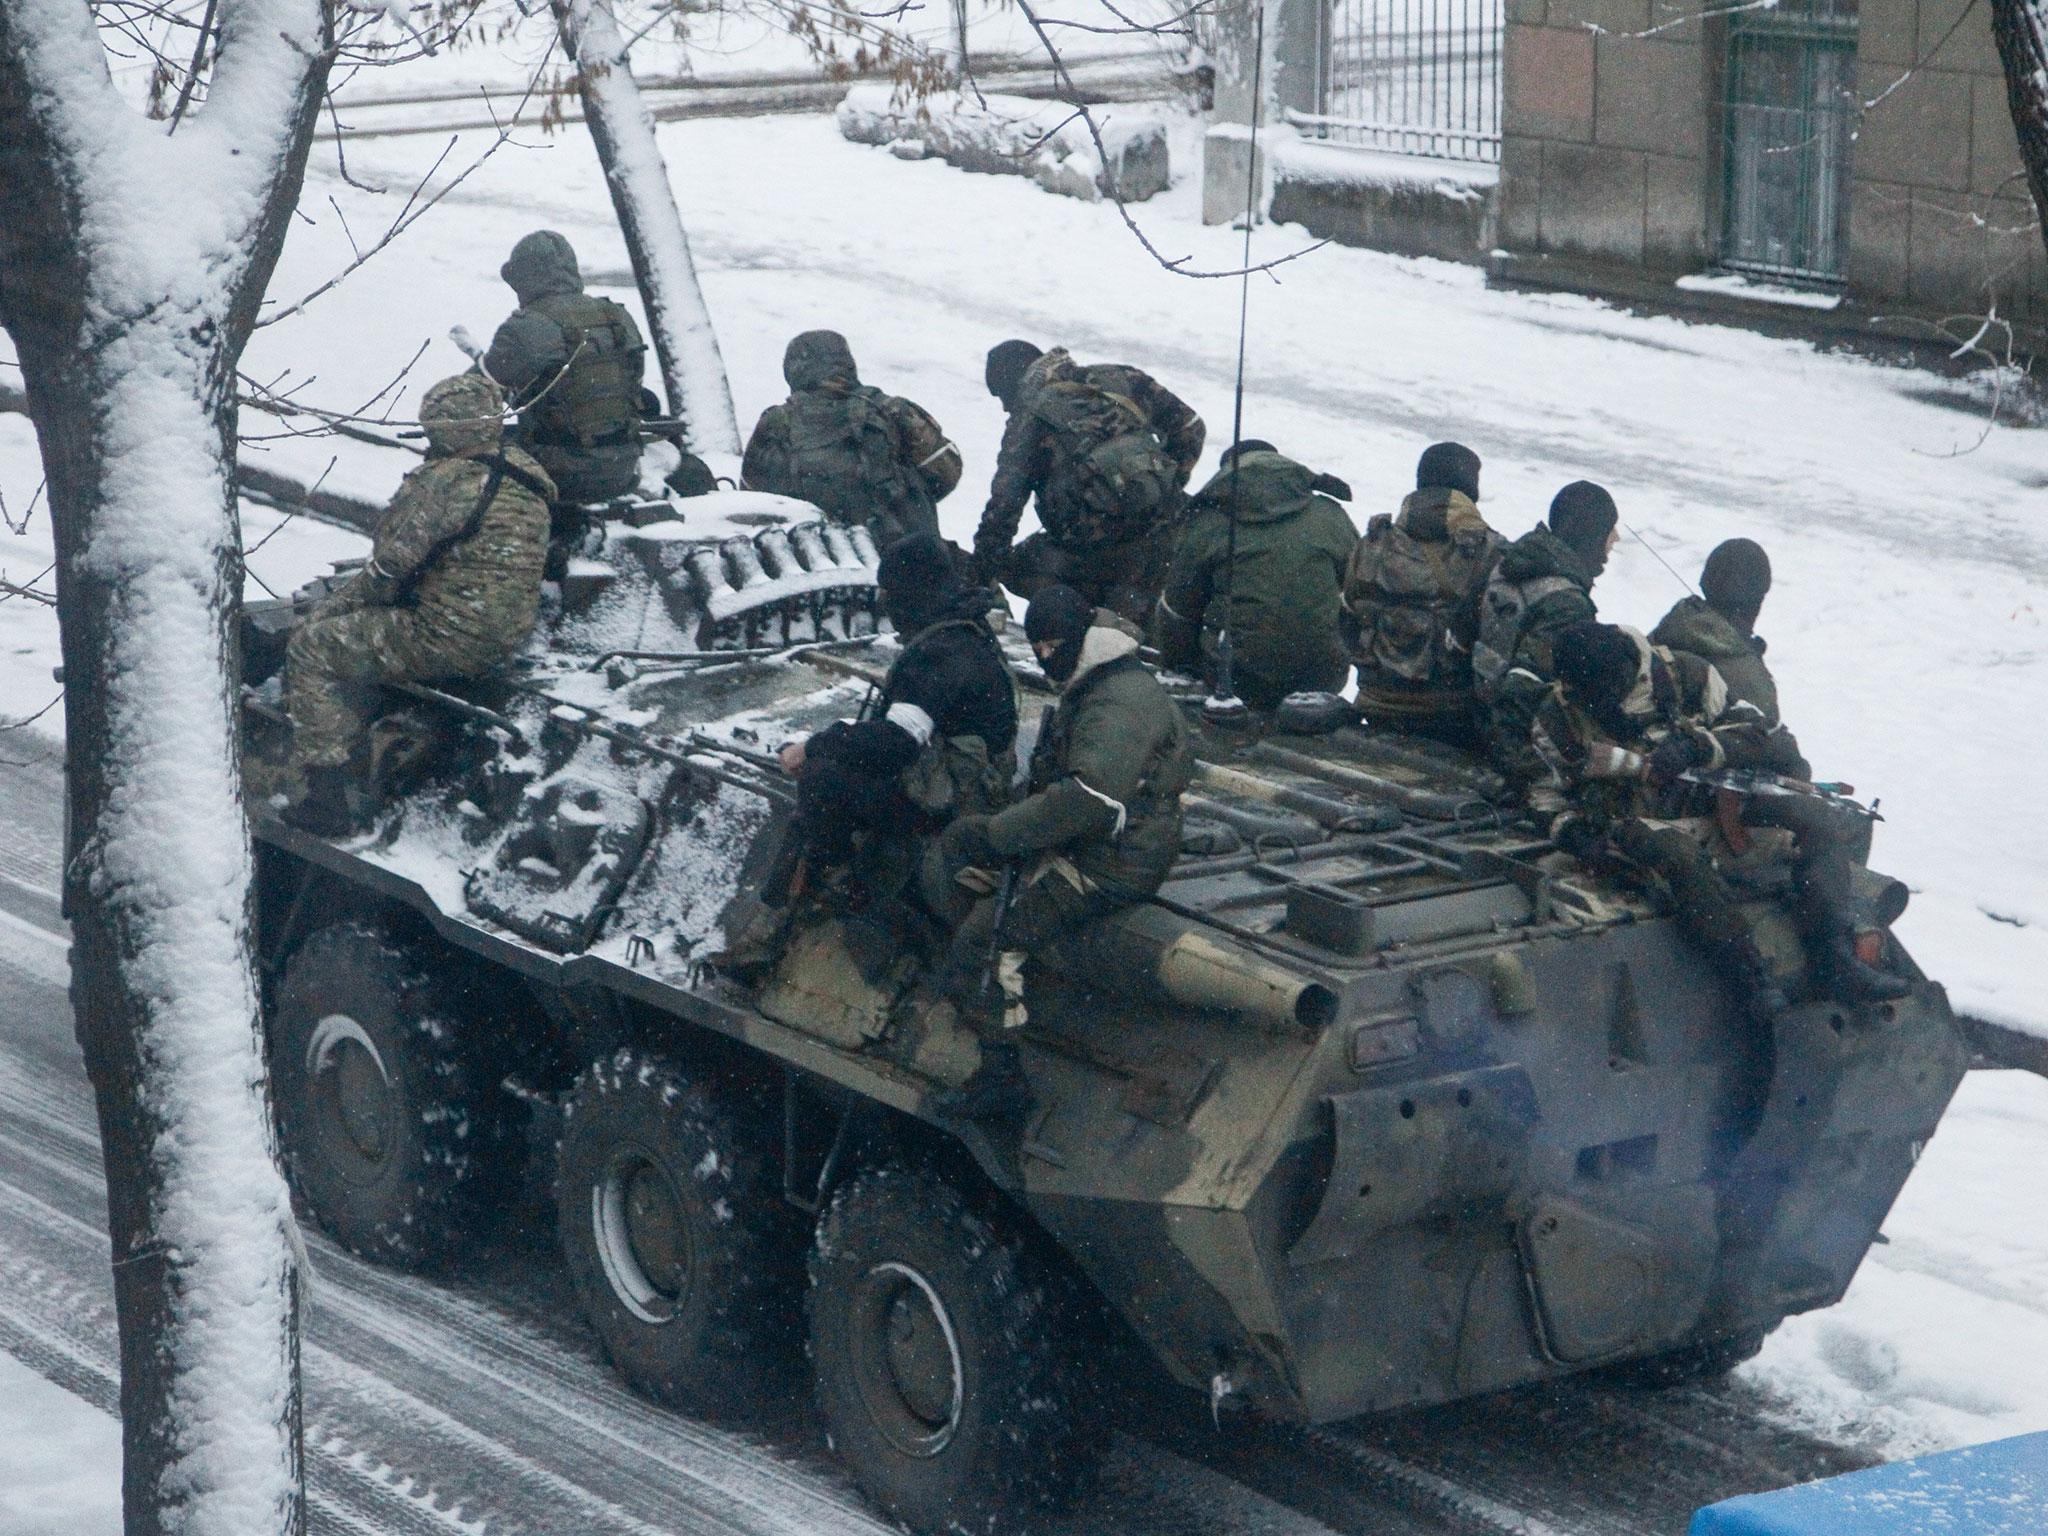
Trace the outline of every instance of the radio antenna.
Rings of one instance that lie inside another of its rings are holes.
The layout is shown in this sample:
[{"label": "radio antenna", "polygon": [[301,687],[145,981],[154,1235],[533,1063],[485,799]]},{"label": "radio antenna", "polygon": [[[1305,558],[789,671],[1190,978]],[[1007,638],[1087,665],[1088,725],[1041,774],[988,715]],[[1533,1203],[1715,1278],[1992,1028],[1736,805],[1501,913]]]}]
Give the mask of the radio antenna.
[{"label": "radio antenna", "polygon": [[1244,403],[1252,233],[1256,219],[1260,176],[1258,145],[1263,102],[1262,94],[1264,3],[1260,0],[1255,17],[1254,71],[1252,80],[1248,175],[1241,278],[1240,315],[1235,376],[1228,495],[1228,527],[1223,622],[1219,636],[1216,674],[1212,694],[1203,707],[1206,716],[1221,723],[1241,717],[1247,708],[1235,693],[1233,644],[1235,569],[1240,502],[1239,483]]}]

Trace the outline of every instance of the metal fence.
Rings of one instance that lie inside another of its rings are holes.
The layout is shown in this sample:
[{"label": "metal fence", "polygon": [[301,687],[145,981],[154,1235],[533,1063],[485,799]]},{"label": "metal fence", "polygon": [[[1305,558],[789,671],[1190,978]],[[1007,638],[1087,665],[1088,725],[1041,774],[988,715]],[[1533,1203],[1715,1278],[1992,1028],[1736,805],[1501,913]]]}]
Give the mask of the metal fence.
[{"label": "metal fence", "polygon": [[1291,122],[1319,138],[1394,152],[1497,163],[1500,152],[1501,59],[1505,0],[1326,0],[1320,8],[1318,112],[1289,114]]}]

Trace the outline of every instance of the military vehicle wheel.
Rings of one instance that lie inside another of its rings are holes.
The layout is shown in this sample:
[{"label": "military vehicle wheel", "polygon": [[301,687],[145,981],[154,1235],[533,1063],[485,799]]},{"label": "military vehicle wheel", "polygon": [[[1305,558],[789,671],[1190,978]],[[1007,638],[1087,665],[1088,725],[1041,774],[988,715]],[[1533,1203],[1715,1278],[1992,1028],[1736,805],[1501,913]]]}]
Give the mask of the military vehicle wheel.
[{"label": "military vehicle wheel", "polygon": [[1753,1328],[1727,1337],[1700,1341],[1667,1352],[1607,1367],[1598,1374],[1610,1384],[1634,1390],[1663,1390],[1718,1381],[1759,1353],[1771,1328]]},{"label": "military vehicle wheel", "polygon": [[1062,1306],[1060,1279],[1045,1271],[997,1211],[973,1201],[938,1173],[894,1167],[864,1173],[842,1188],[820,1222],[810,1264],[809,1317],[818,1396],[834,1445],[872,1499],[916,1532],[1014,1530],[1035,1511],[1066,1504],[1085,1490],[1101,1442],[1087,1418],[1086,1377],[1067,1331],[1076,1309]]},{"label": "military vehicle wheel", "polygon": [[271,1063],[284,1159],[292,1181],[321,1227],[349,1249],[376,1262],[412,1270],[432,1266],[469,1233],[503,1140],[504,1108],[489,1075],[461,1049],[467,1013],[418,948],[397,939],[374,922],[352,918],[316,932],[292,953],[285,966],[270,1027]]},{"label": "military vehicle wheel", "polygon": [[801,1233],[780,1189],[780,1129],[763,1104],[749,1103],[740,1092],[712,1092],[666,1059],[627,1048],[585,1070],[567,1101],[557,1183],[558,1225],[567,1265],[587,1316],[611,1362],[635,1388],[668,1405],[711,1416],[758,1408],[776,1377],[794,1365]]}]

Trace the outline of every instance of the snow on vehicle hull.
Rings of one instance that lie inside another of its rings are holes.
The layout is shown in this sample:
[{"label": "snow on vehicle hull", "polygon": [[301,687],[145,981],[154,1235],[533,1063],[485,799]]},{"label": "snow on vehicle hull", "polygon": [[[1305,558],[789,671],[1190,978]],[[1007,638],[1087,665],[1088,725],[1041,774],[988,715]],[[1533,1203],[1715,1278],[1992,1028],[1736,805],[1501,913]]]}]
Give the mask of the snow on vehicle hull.
[{"label": "snow on vehicle hull", "polygon": [[[365,899],[419,915],[441,939],[555,1000],[539,1014],[585,1021],[539,1052],[538,1093],[563,1092],[589,1021],[686,1062],[707,1030],[816,1094],[789,1093],[790,1199],[814,1208],[858,1163],[842,1154],[849,1106],[863,1106],[863,1146],[951,1145],[1019,1204],[1177,1378],[1216,1397],[1307,1422],[1460,1398],[1601,1365],[1727,1345],[1841,1297],[1968,1063],[1941,988],[1922,980],[1898,1003],[1840,1007],[1806,986],[1792,924],[1767,911],[1763,939],[1802,1002],[1766,1032],[1752,1024],[1673,924],[1494,809],[1499,783],[1455,754],[1349,730],[1318,739],[1202,731],[1183,860],[1160,895],[1032,964],[1025,1061],[1041,1104],[1018,1142],[938,1119],[900,991],[850,1028],[761,1011],[759,995],[707,966],[759,835],[791,810],[763,752],[856,709],[893,650],[875,631],[872,554],[784,509],[749,508],[736,524],[707,497],[645,531],[614,527],[602,559],[611,576],[575,613],[555,605],[521,672],[466,691],[475,713],[409,701],[444,733],[370,840],[337,847],[260,814],[267,945],[288,949],[305,869],[322,868]],[[250,780],[279,786],[281,733],[257,689]],[[799,1103],[823,1104],[823,1130],[796,1124]],[[253,620],[273,641],[289,620],[275,609]],[[703,655],[824,644],[792,655]]]}]

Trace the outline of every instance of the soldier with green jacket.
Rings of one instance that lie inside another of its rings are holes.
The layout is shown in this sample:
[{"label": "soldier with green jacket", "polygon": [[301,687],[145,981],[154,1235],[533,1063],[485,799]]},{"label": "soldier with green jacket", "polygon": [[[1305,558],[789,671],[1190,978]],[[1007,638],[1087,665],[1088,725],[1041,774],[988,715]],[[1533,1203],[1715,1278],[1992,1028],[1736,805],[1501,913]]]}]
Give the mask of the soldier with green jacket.
[{"label": "soldier with green jacket", "polygon": [[[956,932],[943,985],[983,1036],[982,1064],[964,1086],[934,1103],[940,1112],[962,1118],[1001,1119],[1020,1115],[1032,1100],[1016,1048],[1005,1032],[1024,1023],[1021,970],[1026,953],[1158,891],[1180,852],[1181,796],[1193,773],[1189,737],[1178,708],[1137,654],[1140,640],[1132,626],[1067,586],[1042,589],[1028,611],[1025,632],[1061,697],[1041,724],[1024,798],[994,815],[961,817],[942,835],[942,859],[957,878],[991,887],[987,873],[1009,864],[1017,869],[1014,899],[999,917],[995,900],[981,900]],[[997,953],[1004,1015],[995,1020],[976,1004],[990,954]]]},{"label": "soldier with green jacket", "polygon": [[[1111,608],[1139,626],[1147,622],[1163,584],[1188,482],[1205,440],[1205,424],[1191,408],[1142,371],[1122,364],[1080,365],[1062,347],[1043,353],[1031,343],[1011,339],[990,350],[985,382],[1009,415],[986,507],[973,543],[977,580],[1028,598],[1054,583],[1072,586],[1097,605]],[[1012,547],[1023,510],[1034,499],[1042,530]]]},{"label": "soldier with green jacket", "polygon": [[1663,618],[1649,636],[1655,644],[1701,656],[1715,666],[1734,696],[1755,705],[1773,724],[1779,720],[1777,689],[1764,656],[1767,645],[1753,630],[1773,578],[1767,553],[1751,539],[1737,538],[1725,541],[1711,552],[1700,575],[1700,595],[1683,597]]},{"label": "soldier with green jacket", "polygon": [[1474,690],[1488,749],[1505,766],[1524,751],[1536,708],[1553,677],[1552,652],[1557,637],[1570,626],[1596,617],[1591,590],[1617,538],[1618,510],[1609,492],[1593,482],[1579,481],[1564,486],[1553,499],[1546,521],[1504,549],[1482,593],[1472,656]]},{"label": "soldier with green jacket", "polygon": [[1249,439],[1226,451],[1217,475],[1193,498],[1153,620],[1153,637],[1166,666],[1207,674],[1213,686],[1219,640],[1226,624],[1231,634],[1233,690],[1255,709],[1272,709],[1290,692],[1342,689],[1349,666],[1339,634],[1339,587],[1358,534],[1348,515],[1334,498],[1349,499],[1349,486],[1282,455],[1269,443]]},{"label": "soldier with green jacket", "polygon": [[811,502],[837,524],[866,524],[881,549],[912,535],[938,536],[936,504],[955,488],[962,472],[961,455],[931,415],[913,402],[862,384],[846,338],[830,329],[801,333],[787,345],[782,370],[791,391],[788,401],[765,410],[747,443],[742,468],[742,486]]},{"label": "soldier with green jacket", "polygon": [[1448,442],[1431,445],[1418,460],[1415,491],[1404,499],[1396,515],[1374,515],[1351,558],[1344,581],[1344,614],[1358,671],[1358,705],[1369,722],[1467,747],[1479,746],[1471,661],[1479,623],[1481,598],[1504,543],[1478,508],[1481,460],[1464,444]]},{"label": "soldier with green jacket", "polygon": [[481,362],[484,370],[505,392],[520,418],[513,439],[547,471],[563,504],[588,504],[632,493],[639,481],[639,426],[646,413],[643,381],[646,343],[630,312],[614,301],[585,293],[575,253],[564,236],[542,229],[519,239],[500,273],[519,299],[519,307],[499,326]]},{"label": "soldier with green jacket", "polygon": [[321,601],[290,635],[283,683],[295,762],[305,776],[305,794],[284,812],[288,822],[323,836],[344,836],[359,827],[365,813],[355,793],[363,778],[358,765],[378,684],[406,681],[439,681],[476,675],[497,666],[522,647],[536,622],[554,488],[540,464],[516,446],[502,443],[504,400],[490,380],[471,372],[435,384],[421,402],[420,423],[429,445],[427,461],[407,475],[376,532],[370,560],[348,583]]}]

